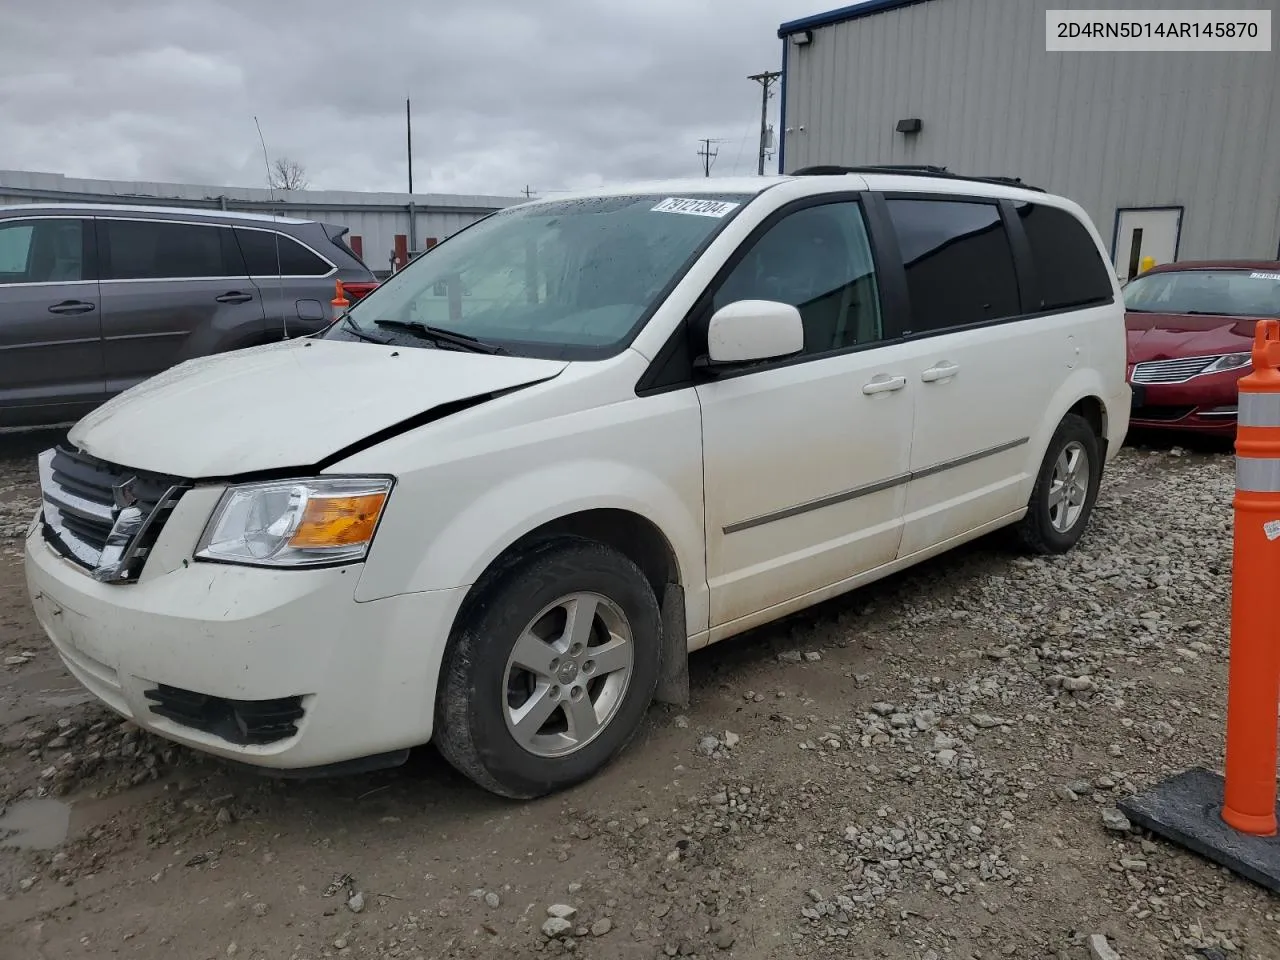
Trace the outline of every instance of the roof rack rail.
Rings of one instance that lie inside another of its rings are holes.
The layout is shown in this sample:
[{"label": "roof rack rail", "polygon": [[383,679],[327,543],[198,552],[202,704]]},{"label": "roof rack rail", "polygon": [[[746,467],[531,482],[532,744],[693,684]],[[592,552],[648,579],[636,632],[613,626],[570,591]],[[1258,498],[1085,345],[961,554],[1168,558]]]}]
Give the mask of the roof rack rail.
[{"label": "roof rack rail", "polygon": [[1013,186],[1038,192],[1046,192],[1041,188],[1025,183],[1018,177],[965,175],[949,172],[946,167],[931,165],[886,165],[860,165],[856,166],[820,165],[805,167],[792,172],[792,176],[819,176],[857,174],[890,174],[912,176],[921,176]]}]

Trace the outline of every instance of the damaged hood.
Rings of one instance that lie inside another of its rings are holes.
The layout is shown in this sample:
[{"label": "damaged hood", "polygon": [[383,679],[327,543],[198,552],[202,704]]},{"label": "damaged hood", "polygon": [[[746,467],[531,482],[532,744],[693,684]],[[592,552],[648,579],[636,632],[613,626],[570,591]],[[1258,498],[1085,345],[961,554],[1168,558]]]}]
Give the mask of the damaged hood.
[{"label": "damaged hood", "polygon": [[567,362],[464,353],[453,350],[302,339],[184,362],[122,393],[85,417],[69,433],[70,442],[93,456],[134,469],[198,479],[313,465],[376,433],[445,405],[552,378],[567,366]]}]

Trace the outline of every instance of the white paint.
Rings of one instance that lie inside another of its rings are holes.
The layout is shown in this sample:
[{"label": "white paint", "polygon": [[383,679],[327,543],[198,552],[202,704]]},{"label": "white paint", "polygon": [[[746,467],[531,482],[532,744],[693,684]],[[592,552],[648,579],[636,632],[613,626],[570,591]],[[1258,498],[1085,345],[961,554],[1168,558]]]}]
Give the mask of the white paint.
[{"label": "white paint", "polygon": [[[99,456],[142,469],[199,477],[226,477],[253,470],[297,468],[437,404],[511,386],[525,388],[365,448],[328,468],[328,474],[391,475],[397,479],[367,562],[323,570],[273,570],[189,561],[225,483],[203,483],[180,500],[136,585],[99,584],[49,550],[38,530],[26,540],[26,570],[38,617],[75,676],[104,702],[148,729],[200,749],[266,766],[297,767],[343,760],[428,741],[441,656],[467,591],[506,547],[545,523],[586,510],[628,511],[654,524],[670,546],[685,593],[689,647],[697,648],[859,586],[1020,518],[1051,434],[1065,412],[1084,396],[1105,402],[1110,456],[1125,437],[1129,408],[1122,305],[1097,308],[784,364],[639,397],[635,385],[722,267],[760,223],[792,200],[869,188],[1031,199],[1081,213],[1067,200],[999,185],[871,175],[775,179],[736,214],[656,310],[629,350],[596,362],[543,361],[435,350],[307,341],[193,361],[132,390],[76,425],[71,438]],[[157,681],[239,700],[306,694],[308,713],[297,736],[269,746],[237,747],[150,714],[144,691]],[[721,310],[713,343],[718,356],[759,356],[799,347],[790,309],[755,301]],[[1026,444],[932,477],[908,481],[911,471],[1023,437]],[[684,185],[654,193],[695,192]]]},{"label": "white paint", "polygon": [[716,312],[709,322],[707,337],[709,358],[716,363],[746,362],[784,357],[799,353],[804,347],[804,330],[801,315],[797,308],[788,304],[756,300],[745,300],[726,305]]},{"label": "white paint", "polygon": [[652,208],[652,212],[661,212],[694,215],[716,218],[721,218],[741,205],[736,202],[722,201],[704,198],[677,198],[673,197],[664,200]]},{"label": "white paint", "polygon": [[[563,362],[331,341],[301,339],[227,354],[219,354],[187,361],[122,393],[81,420],[70,432],[72,442],[103,459],[141,469],[189,477],[220,476],[308,464],[384,428],[448,402],[555,376],[567,365]],[[265,430],[249,429],[256,422],[265,424]]]}]

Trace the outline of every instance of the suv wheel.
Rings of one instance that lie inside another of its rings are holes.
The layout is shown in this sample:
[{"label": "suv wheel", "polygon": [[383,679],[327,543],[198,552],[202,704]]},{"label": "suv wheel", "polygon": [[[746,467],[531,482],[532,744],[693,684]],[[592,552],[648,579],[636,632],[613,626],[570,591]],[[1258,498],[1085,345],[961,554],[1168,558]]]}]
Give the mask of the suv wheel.
[{"label": "suv wheel", "polygon": [[1102,454],[1099,439],[1088,422],[1077,414],[1067,414],[1060,423],[1051,441],[1039,471],[1028,506],[1028,513],[1016,529],[1023,546],[1032,552],[1043,554],[1061,554],[1073,548],[1084,532],[1096,501],[1102,473]]},{"label": "suv wheel", "polygon": [[636,732],[653,694],[659,674],[661,620],[655,595],[638,567],[618,551],[593,541],[561,539],[538,545],[523,556],[486,575],[450,641],[443,663],[437,704],[435,741],[439,750],[459,771],[490,791],[513,798],[533,798],[589,778],[619,753]]}]

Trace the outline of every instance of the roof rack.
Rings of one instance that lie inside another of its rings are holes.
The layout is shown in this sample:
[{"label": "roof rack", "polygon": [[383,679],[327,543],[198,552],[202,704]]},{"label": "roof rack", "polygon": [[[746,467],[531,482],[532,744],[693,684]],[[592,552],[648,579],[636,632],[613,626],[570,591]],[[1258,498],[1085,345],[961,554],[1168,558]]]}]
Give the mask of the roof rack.
[{"label": "roof rack", "polygon": [[842,166],[838,165],[819,165],[802,168],[792,172],[792,176],[819,176],[857,174],[887,174],[930,177],[1005,185],[1041,192],[1045,192],[1043,188],[1024,183],[1021,178],[998,176],[977,176],[965,175],[949,172],[945,167],[930,165],[902,165],[887,164],[877,165]]}]

